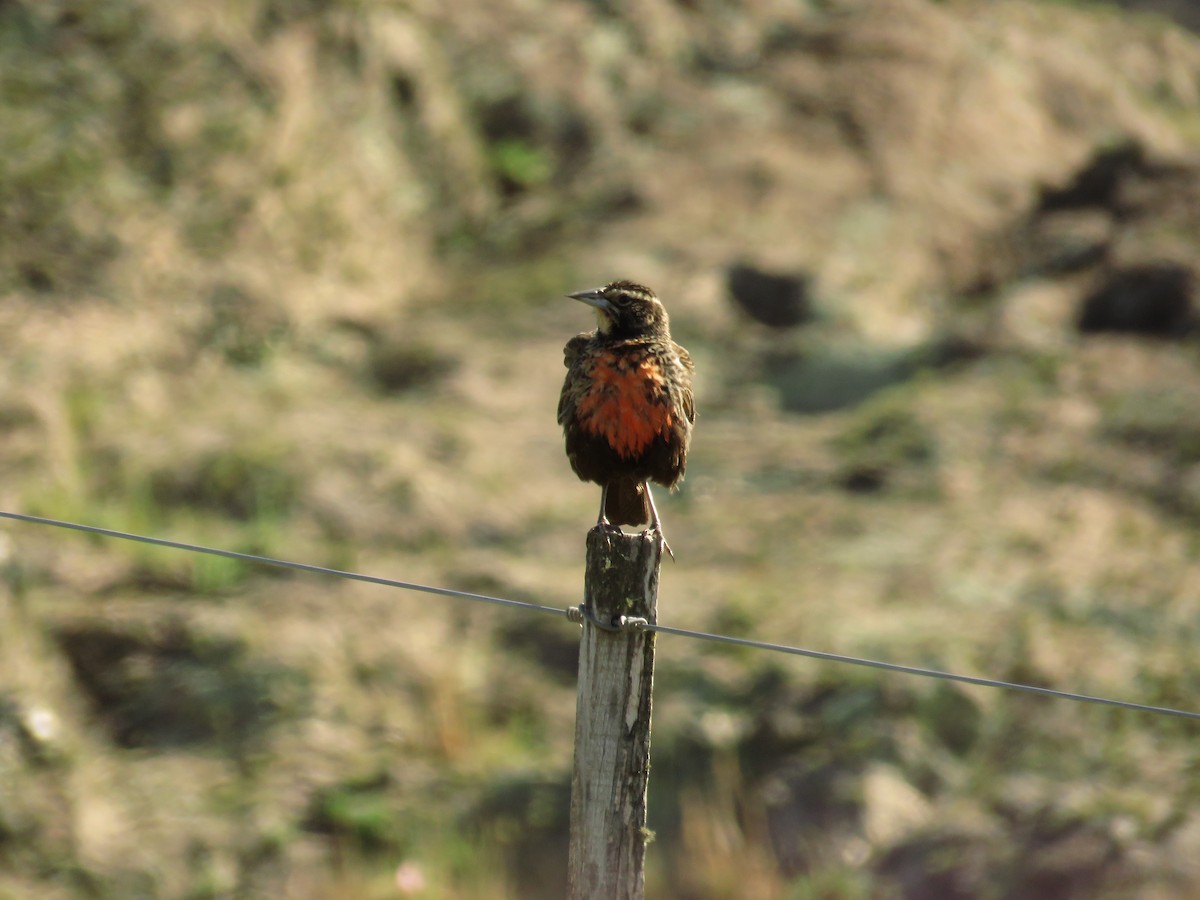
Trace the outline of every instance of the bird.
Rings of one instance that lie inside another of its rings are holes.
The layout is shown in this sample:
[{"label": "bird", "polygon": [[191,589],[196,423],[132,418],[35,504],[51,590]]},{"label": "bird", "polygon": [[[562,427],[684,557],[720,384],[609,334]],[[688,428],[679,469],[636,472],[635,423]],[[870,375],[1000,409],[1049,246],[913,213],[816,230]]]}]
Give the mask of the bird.
[{"label": "bird", "polygon": [[598,288],[566,295],[595,309],[597,329],[572,337],[564,347],[564,363],[567,370],[559,401],[557,420],[563,429],[567,456],[575,475],[602,487],[597,528],[619,530],[622,525],[637,526],[648,522],[648,530],[657,533],[666,551],[675,558],[666,541],[649,486],[650,480],[672,490],[684,477],[693,425],[696,417],[692,384],[694,364],[688,351],[671,339],[667,310],[652,290],[633,281],[618,280]]}]

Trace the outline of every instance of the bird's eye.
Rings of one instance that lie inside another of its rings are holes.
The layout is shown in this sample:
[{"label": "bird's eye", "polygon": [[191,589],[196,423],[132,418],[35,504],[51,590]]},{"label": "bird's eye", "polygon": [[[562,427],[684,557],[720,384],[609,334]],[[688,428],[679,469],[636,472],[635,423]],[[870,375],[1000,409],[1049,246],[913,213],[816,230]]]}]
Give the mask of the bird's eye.
[{"label": "bird's eye", "polygon": [[627,306],[630,302],[631,299],[629,295],[624,293],[617,293],[612,298],[614,303],[619,306]]}]

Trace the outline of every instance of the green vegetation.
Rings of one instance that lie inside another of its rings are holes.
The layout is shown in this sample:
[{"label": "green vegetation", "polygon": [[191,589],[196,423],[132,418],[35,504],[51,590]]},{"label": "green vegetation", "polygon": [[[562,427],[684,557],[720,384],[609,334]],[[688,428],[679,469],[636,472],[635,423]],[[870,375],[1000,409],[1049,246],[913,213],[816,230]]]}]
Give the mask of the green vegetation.
[{"label": "green vegetation", "polygon": [[936,463],[936,440],[910,405],[915,392],[910,391],[903,394],[889,394],[866,404],[856,414],[848,429],[834,440],[833,449],[839,461],[839,481],[851,490],[877,490],[914,469],[925,471]]},{"label": "green vegetation", "polygon": [[1166,388],[1134,390],[1115,399],[1106,412],[1102,425],[1102,436],[1117,440],[1143,453],[1163,456],[1180,465],[1200,463],[1200,393],[1184,386]]},{"label": "green vegetation", "polygon": [[551,176],[551,165],[544,152],[520,140],[511,139],[501,141],[489,149],[491,167],[502,184],[512,185],[510,189],[526,190],[543,186]]}]

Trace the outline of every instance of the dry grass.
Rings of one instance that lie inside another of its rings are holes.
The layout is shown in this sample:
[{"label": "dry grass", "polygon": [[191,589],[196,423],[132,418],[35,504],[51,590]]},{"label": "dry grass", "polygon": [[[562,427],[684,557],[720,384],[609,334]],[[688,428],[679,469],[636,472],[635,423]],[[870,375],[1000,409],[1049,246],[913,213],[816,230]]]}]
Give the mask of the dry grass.
[{"label": "dry grass", "polygon": [[[700,421],[684,490],[660,502],[680,562],[663,573],[661,615],[676,624],[1165,704],[1194,707],[1200,493],[1193,344],[1073,335],[1081,277],[1018,280],[988,255],[1048,182],[1063,183],[1096,147],[1123,136],[1178,161],[1198,140],[1200,44],[1160,24],[1068,4],[888,1],[873,20],[853,4],[753,4],[730,23],[666,2],[629,21],[589,5],[473,4],[451,11],[377,3],[233,3],[181,8],[107,1],[77,12],[61,4],[3,6],[5,111],[26,124],[2,135],[1,219],[0,506],[550,604],[574,604],[595,491],[570,475],[553,420],[564,339],[589,324],[562,292],[620,274],[660,286],[699,369]],[[569,770],[574,702],[571,627],[453,601],[264,571],[213,559],[12,527],[0,561],[0,894],[50,896],[346,896],[547,897],[561,894],[562,788]],[[1198,884],[1195,753],[1189,725],[662,639],[656,704],[651,893],[676,897],[1163,896]],[[813,274],[821,316],[800,334],[764,334],[739,317],[720,288],[723,265],[744,258]],[[1187,216],[1163,203],[1156,221],[1119,225],[1122,256],[1195,247]],[[886,387],[859,403],[811,417],[787,412],[788,398],[870,376]],[[130,713],[192,703],[202,737],[162,716],[130,731]],[[942,337],[966,335],[978,352],[946,363],[935,352]],[[1001,285],[968,303],[957,289],[996,267]]]}]

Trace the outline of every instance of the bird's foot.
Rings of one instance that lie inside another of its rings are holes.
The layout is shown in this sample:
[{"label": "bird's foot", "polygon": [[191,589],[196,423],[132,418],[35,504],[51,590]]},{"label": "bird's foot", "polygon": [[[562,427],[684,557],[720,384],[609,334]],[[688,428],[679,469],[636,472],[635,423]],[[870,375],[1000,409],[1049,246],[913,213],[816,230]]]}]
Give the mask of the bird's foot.
[{"label": "bird's foot", "polygon": [[656,524],[652,524],[646,532],[652,535],[656,535],[661,547],[671,559],[675,563],[675,557],[673,551],[667,541],[660,525]]},{"label": "bird's foot", "polygon": [[606,548],[611,550],[611,539],[613,535],[622,533],[620,527],[612,524],[607,519],[602,517],[591,530],[600,534],[603,539]]},{"label": "bird's foot", "polygon": [[648,531],[652,534],[657,534],[658,539],[661,543],[661,549],[666,551],[673,563],[676,560],[673,552],[666,540],[650,488],[649,482],[644,482],[643,485],[650,516]]},{"label": "bird's foot", "polygon": [[606,534],[621,533],[620,527],[613,524],[605,517],[598,519],[593,529]]}]

